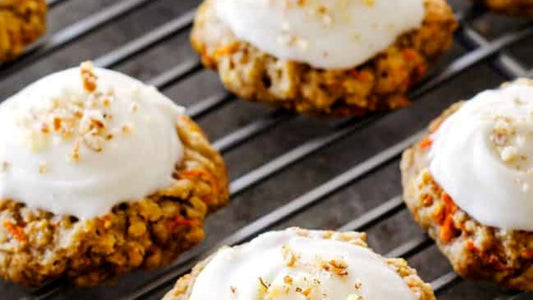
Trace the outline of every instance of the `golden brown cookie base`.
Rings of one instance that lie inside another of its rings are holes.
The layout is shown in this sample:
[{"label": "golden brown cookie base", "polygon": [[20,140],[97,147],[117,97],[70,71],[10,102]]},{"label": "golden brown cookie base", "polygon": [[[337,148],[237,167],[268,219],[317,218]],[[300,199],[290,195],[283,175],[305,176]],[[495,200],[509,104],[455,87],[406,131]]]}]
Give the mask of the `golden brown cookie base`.
[{"label": "golden brown cookie base", "polygon": [[5,62],[13,59],[20,55],[27,46],[39,38],[45,32],[46,26],[46,18],[47,8],[45,0],[0,0],[0,62]]},{"label": "golden brown cookie base", "polygon": [[518,16],[530,18],[533,18],[533,0],[474,0],[474,2],[480,3],[486,5],[490,9],[496,11],[496,12],[513,16]]},{"label": "golden brown cookie base", "polygon": [[[429,162],[427,158],[431,143],[428,135],[418,144],[404,152],[401,163],[402,179],[404,191],[404,199],[415,219],[429,234],[436,242],[441,251],[449,260],[457,273],[465,278],[491,280],[509,288],[524,290],[533,290],[533,233],[515,230],[511,231],[499,229],[481,224],[455,205],[453,201],[434,180],[428,169]],[[428,132],[433,133],[443,121],[460,107],[462,103],[457,103],[445,112],[430,125]]]},{"label": "golden brown cookie base", "polygon": [[[425,283],[418,276],[416,271],[408,266],[406,260],[395,258],[384,258],[385,262],[404,280],[409,287],[416,295],[420,295],[419,300],[436,300],[432,289],[430,285]],[[191,294],[194,283],[196,279],[209,262],[211,258],[209,258],[195,265],[191,273],[180,278],[175,285],[165,296],[162,300],[188,300]],[[364,233],[349,232],[340,234],[346,238],[341,241],[361,246],[368,247],[366,243],[366,236]],[[324,237],[326,239],[330,239],[334,232],[325,232]],[[301,230],[302,234],[305,234],[306,230],[300,229],[296,230]]]},{"label": "golden brown cookie base", "polygon": [[369,112],[398,108],[410,104],[405,94],[411,86],[419,80],[426,71],[428,65],[450,47],[453,33],[457,25],[450,7],[444,0],[426,0],[426,17],[420,29],[400,36],[396,43],[360,67],[344,70],[326,70],[316,69],[304,63],[278,59],[261,51],[248,43],[237,39],[227,26],[216,17],[211,0],[207,0],[199,7],[191,37],[192,46],[200,53],[204,66],[217,70],[222,81],[226,88],[241,98],[265,103],[303,113],[334,116],[363,115]]},{"label": "golden brown cookie base", "polygon": [[177,179],[172,186],[138,201],[125,203],[115,206],[111,213],[94,219],[82,220],[67,216],[57,216],[41,210],[30,208],[11,200],[0,201],[0,276],[7,280],[26,285],[37,286],[48,280],[65,276],[78,285],[89,286],[98,284],[108,279],[139,268],[153,268],[167,264],[175,259],[177,255],[199,243],[204,237],[203,222],[208,213],[227,204],[229,196],[226,169],[221,157],[211,146],[197,125],[185,115],[178,120],[177,130],[184,147],[184,158],[173,176]]}]

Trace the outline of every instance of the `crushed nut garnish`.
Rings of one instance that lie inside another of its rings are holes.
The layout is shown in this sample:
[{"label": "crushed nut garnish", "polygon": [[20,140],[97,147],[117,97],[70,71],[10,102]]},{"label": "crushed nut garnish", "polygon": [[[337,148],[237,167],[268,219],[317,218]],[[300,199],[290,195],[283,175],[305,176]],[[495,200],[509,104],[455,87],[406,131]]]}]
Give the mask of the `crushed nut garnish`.
[{"label": "crushed nut garnish", "polygon": [[284,282],[289,285],[292,285],[293,284],[293,280],[291,276],[287,275],[284,278]]},{"label": "crushed nut garnish", "polygon": [[91,62],[85,62],[80,65],[82,79],[83,81],[84,89],[89,92],[93,92],[96,90],[97,86],[97,76],[92,72],[93,67]]},{"label": "crushed nut garnish", "polygon": [[[111,129],[113,116],[111,110],[113,103],[116,99],[114,91],[110,89],[105,92],[98,90],[98,77],[94,74],[91,62],[84,62],[80,67],[82,80],[85,93],[79,94],[74,91],[67,91],[65,95],[60,98],[51,99],[49,104],[42,106],[37,110],[22,114],[18,124],[28,130],[27,138],[29,146],[35,151],[40,151],[50,144],[50,138],[54,141],[73,141],[73,147],[67,158],[74,163],[80,161],[81,147],[85,146],[89,151],[99,152],[103,151],[106,143],[114,138],[117,133],[130,134],[135,130],[129,122]],[[138,109],[138,103],[131,103],[130,112],[134,114]]]},{"label": "crushed nut garnish", "polygon": [[121,127],[121,132],[125,134],[127,134],[131,133],[132,129],[133,128],[131,124],[123,124]]},{"label": "crushed nut garnish", "polygon": [[293,267],[297,261],[298,260],[298,256],[293,252],[291,248],[285,245],[283,245],[282,248],[282,256],[285,262],[285,265],[288,267]]},{"label": "crushed nut garnish", "polygon": [[130,111],[134,113],[137,112],[138,108],[138,104],[134,103],[132,103],[132,105],[130,107]]},{"label": "crushed nut garnish", "polygon": [[74,146],[69,155],[70,160],[74,162],[78,162],[80,158],[80,152],[79,154],[80,149],[80,145],[79,141],[76,141]]},{"label": "crushed nut garnish", "polygon": [[46,163],[43,163],[39,164],[39,173],[42,174],[46,173],[48,171],[48,167]]},{"label": "crushed nut garnish", "polygon": [[8,170],[10,165],[7,161],[3,161],[1,164],[0,168],[2,172],[4,172]]},{"label": "crushed nut garnish", "polygon": [[348,275],[348,269],[347,271],[348,266],[345,261],[335,260],[330,260],[321,267],[325,270],[339,276],[344,276]]}]

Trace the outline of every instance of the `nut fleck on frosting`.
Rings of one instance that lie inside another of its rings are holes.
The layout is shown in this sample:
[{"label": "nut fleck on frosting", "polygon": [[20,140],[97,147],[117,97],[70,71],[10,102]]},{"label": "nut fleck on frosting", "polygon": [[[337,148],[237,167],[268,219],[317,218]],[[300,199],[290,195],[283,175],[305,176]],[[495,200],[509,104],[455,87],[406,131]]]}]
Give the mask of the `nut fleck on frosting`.
[{"label": "nut fleck on frosting", "polygon": [[58,214],[67,214],[82,218],[95,217],[106,213],[116,204],[144,197],[171,184],[173,171],[183,156],[183,148],[176,130],[176,119],[184,110],[155,89],[125,75],[109,70],[94,68],[90,62],[85,62],[79,67],[56,73],[46,77],[29,86],[0,105],[0,197],[17,201]]},{"label": "nut fleck on frosting", "polygon": [[215,254],[195,280],[189,300],[214,299],[234,299],[238,300],[261,299],[281,300],[288,299],[317,300],[321,299],[342,300],[384,299],[412,300],[419,297],[409,289],[407,284],[383,259],[361,244],[361,233],[342,233],[323,231],[311,231],[293,228],[284,231],[272,232],[261,235],[247,244],[231,248],[224,248]]}]

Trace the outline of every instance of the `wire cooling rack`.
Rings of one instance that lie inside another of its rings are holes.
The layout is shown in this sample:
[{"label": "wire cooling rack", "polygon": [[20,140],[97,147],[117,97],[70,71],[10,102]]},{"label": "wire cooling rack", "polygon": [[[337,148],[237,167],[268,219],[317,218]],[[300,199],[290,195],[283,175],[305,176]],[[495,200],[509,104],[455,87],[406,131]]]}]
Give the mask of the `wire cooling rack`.
[{"label": "wire cooling rack", "polygon": [[232,177],[231,190],[233,201],[230,206],[211,216],[207,224],[208,237],[203,244],[184,254],[170,266],[151,272],[126,275],[108,286],[86,289],[77,289],[60,280],[51,282],[36,290],[30,290],[8,283],[0,283],[0,299],[159,299],[181,274],[187,273],[197,261],[221,245],[242,243],[267,230],[295,226],[313,228],[368,231],[370,244],[381,254],[406,258],[433,287],[440,299],[533,299],[531,294],[502,290],[492,284],[466,281],[457,277],[431,241],[412,221],[402,201],[397,166],[401,152],[419,138],[425,125],[449,104],[510,79],[533,75],[533,23],[526,21],[496,16],[463,0],[451,1],[461,25],[454,48],[408,96],[415,101],[411,107],[395,112],[377,114],[361,119],[319,120],[240,101],[223,89],[212,72],[203,70],[198,59],[188,47],[187,37],[198,1],[142,0],[49,0],[51,33],[30,48],[22,58],[14,62],[0,65],[0,99],[4,99],[18,89],[44,74],[77,64],[81,59],[92,59],[96,65],[126,72],[156,86],[179,103],[187,106],[189,115],[200,123],[225,157]]}]

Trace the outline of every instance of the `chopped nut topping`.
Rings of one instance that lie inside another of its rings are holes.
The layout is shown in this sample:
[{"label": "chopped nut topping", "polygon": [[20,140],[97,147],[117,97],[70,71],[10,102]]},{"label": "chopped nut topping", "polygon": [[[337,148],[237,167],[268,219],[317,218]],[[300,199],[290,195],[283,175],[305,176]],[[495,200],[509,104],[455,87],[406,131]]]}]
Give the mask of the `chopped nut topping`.
[{"label": "chopped nut topping", "polygon": [[121,126],[121,132],[125,134],[127,134],[131,133],[132,129],[132,125],[130,124],[125,124]]},{"label": "chopped nut topping", "polygon": [[80,154],[79,153],[80,149],[80,145],[78,141],[76,141],[74,146],[69,156],[70,160],[74,162],[78,162],[80,158]]},{"label": "chopped nut topping", "polygon": [[312,291],[311,288],[302,289],[302,288],[297,287],[296,290],[296,292],[301,294],[306,297],[310,295]]},{"label": "chopped nut topping", "polygon": [[48,167],[46,163],[41,163],[39,166],[39,173],[42,174],[46,173],[48,171]]},{"label": "chopped nut topping", "polygon": [[322,266],[324,270],[332,273],[339,276],[344,276],[348,275],[348,270],[347,272],[348,265],[343,261],[335,260],[331,260]]},{"label": "chopped nut topping", "polygon": [[285,245],[282,248],[282,255],[285,262],[285,265],[288,267],[293,267],[297,261],[298,260],[298,256],[293,252],[291,248]]},{"label": "chopped nut topping", "polygon": [[93,92],[96,90],[97,86],[97,76],[92,72],[93,67],[91,62],[83,62],[80,67],[81,71],[81,75],[83,80],[84,89],[88,92]]},{"label": "chopped nut topping", "polygon": [[[106,143],[115,137],[116,133],[131,134],[134,128],[130,123],[123,124],[116,128],[111,128],[111,121],[113,117],[111,111],[112,105],[115,100],[115,92],[111,89],[105,92],[99,91],[97,83],[98,77],[94,74],[91,62],[84,62],[80,67],[85,94],[78,94],[74,92],[69,92],[60,98],[52,99],[49,104],[21,116],[18,124],[28,129],[27,137],[32,150],[40,151],[49,144],[50,139],[67,141],[74,140],[74,144],[68,159],[73,162],[79,162],[81,146],[85,146],[90,151],[99,152],[103,151]],[[130,110],[134,114],[138,109],[138,103],[132,103]]]},{"label": "chopped nut topping", "polygon": [[134,113],[137,112],[138,108],[138,104],[134,103],[133,102],[130,108],[130,111]]},{"label": "chopped nut topping", "polygon": [[3,161],[1,164],[0,169],[2,172],[6,172],[9,168],[10,165],[7,161]]}]

